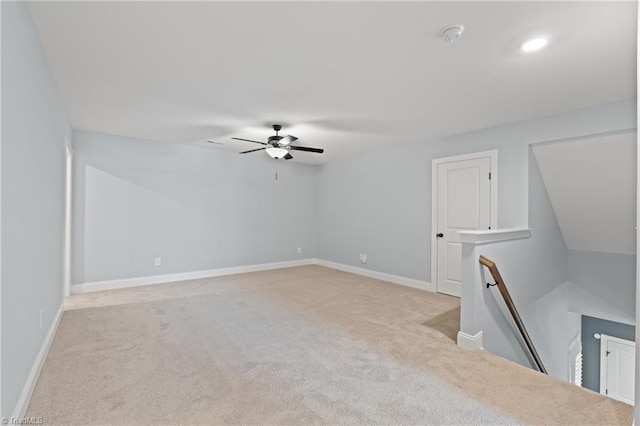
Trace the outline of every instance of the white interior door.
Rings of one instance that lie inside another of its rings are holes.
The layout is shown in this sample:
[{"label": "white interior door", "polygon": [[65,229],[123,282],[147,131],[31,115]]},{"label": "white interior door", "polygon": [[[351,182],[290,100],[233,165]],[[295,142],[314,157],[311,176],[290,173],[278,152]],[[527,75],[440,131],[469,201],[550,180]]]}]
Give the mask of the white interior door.
[{"label": "white interior door", "polygon": [[634,342],[621,339],[610,336],[602,335],[601,340],[601,369],[600,392],[618,400],[634,405],[635,369],[635,344]]},{"label": "white interior door", "polygon": [[437,226],[436,230],[437,246],[437,276],[436,287],[438,292],[460,297],[461,277],[461,245],[458,231],[467,230],[490,229],[491,219],[491,156],[447,162],[437,163]]}]

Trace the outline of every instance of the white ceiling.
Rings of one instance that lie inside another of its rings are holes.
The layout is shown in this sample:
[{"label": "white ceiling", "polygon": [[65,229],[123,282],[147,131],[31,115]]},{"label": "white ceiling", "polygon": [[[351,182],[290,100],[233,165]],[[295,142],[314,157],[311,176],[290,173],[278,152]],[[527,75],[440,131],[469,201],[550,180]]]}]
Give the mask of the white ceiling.
[{"label": "white ceiling", "polygon": [[[327,149],[324,155],[295,152],[296,162],[321,163],[392,144],[413,143],[635,96],[636,26],[636,2],[259,2],[31,2],[29,7],[74,128],[170,142],[202,144],[206,138],[228,143],[222,146],[203,143],[212,149],[250,150],[254,144],[229,141],[231,136],[263,140],[271,134],[268,123],[285,122],[284,133],[299,136],[298,144]],[[549,47],[539,52],[526,54],[519,52],[520,42],[539,34],[550,37]],[[446,24],[465,24],[463,37],[450,45],[438,36]]]},{"label": "white ceiling", "polygon": [[533,150],[537,161],[550,199],[568,249],[625,254],[634,254],[636,250],[635,232],[636,220],[636,151],[637,137],[635,131],[620,134],[586,138],[562,142],[534,145]]}]

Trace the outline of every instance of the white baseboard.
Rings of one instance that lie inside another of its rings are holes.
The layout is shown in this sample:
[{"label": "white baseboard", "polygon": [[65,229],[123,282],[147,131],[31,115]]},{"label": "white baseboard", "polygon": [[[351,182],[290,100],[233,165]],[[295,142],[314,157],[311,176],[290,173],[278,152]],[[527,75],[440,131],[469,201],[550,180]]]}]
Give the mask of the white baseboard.
[{"label": "white baseboard", "polygon": [[[334,269],[423,290],[435,292],[435,287],[428,282],[365,269],[319,259],[306,259],[217,269],[164,275],[133,278],[76,284],[71,286],[71,293],[82,293],[157,284],[196,279],[270,270],[315,264]],[[32,395],[61,320],[64,307],[62,303],[56,314],[34,363],[13,413],[13,418],[24,418]],[[462,333],[458,333],[458,344],[462,346],[460,342]],[[481,349],[482,332],[479,332],[480,347]],[[473,340],[474,336],[468,336]]]},{"label": "white baseboard", "polygon": [[71,293],[74,294],[125,288],[158,284],[197,279],[214,277],[269,270],[300,266],[313,264],[317,261],[314,259],[300,259],[302,260],[287,261],[263,264],[250,265],[233,267],[162,275],[93,282],[71,285]]},{"label": "white baseboard", "polygon": [[21,419],[25,417],[27,409],[42,369],[54,339],[57,330],[63,313],[63,305],[62,303],[56,314],[39,351],[33,365],[12,415],[13,419]]},{"label": "white baseboard", "polygon": [[428,282],[380,272],[319,259],[306,259],[226,268],[161,275],[103,281],[71,285],[71,293],[75,294],[126,288],[166,283],[189,280],[222,276],[300,266],[315,264],[334,269],[419,289],[428,291],[435,292],[435,286]]},{"label": "white baseboard", "polygon": [[471,350],[483,350],[483,333],[484,332],[480,331],[474,335],[470,335],[466,333],[459,331],[457,335],[457,345],[463,348]]},{"label": "white baseboard", "polygon": [[370,270],[320,259],[316,259],[316,264],[326,267],[367,277],[381,280],[401,285],[428,291],[435,292],[435,286],[431,283],[428,282],[380,272]]}]

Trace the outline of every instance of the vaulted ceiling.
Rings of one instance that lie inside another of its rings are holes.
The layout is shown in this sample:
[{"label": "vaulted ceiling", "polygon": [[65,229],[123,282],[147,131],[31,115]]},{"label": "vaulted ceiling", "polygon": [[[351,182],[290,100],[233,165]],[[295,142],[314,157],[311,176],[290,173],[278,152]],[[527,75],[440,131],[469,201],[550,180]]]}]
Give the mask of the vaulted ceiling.
[{"label": "vaulted ceiling", "polygon": [[[390,145],[417,142],[635,96],[636,26],[636,2],[260,2],[30,2],[31,13],[74,128],[170,142],[201,144],[214,149],[245,150],[255,145],[229,140],[233,136],[263,140],[271,134],[269,123],[285,123],[284,133],[297,135],[300,144],[325,148],[325,155],[298,153],[295,161],[321,163]],[[521,53],[520,43],[534,36],[549,37],[548,47],[536,53]],[[454,43],[445,42],[439,34],[448,24],[464,24],[463,36]],[[211,138],[225,145],[205,144]]]},{"label": "vaulted ceiling", "polygon": [[635,130],[621,133],[597,136],[536,145],[532,148],[567,247],[572,250],[592,251],[622,254],[636,254],[635,228],[636,224],[637,136]]}]

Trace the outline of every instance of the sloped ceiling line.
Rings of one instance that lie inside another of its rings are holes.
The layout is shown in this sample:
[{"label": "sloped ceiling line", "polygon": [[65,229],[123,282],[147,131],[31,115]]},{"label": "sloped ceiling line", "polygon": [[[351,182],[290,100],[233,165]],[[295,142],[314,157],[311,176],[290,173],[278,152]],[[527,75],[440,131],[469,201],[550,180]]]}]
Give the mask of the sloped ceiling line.
[{"label": "sloped ceiling line", "polygon": [[636,218],[636,159],[637,141],[636,130],[622,133],[608,134],[534,145],[532,148],[546,188],[567,246],[571,250],[590,251],[623,254],[636,254],[635,234]]}]

